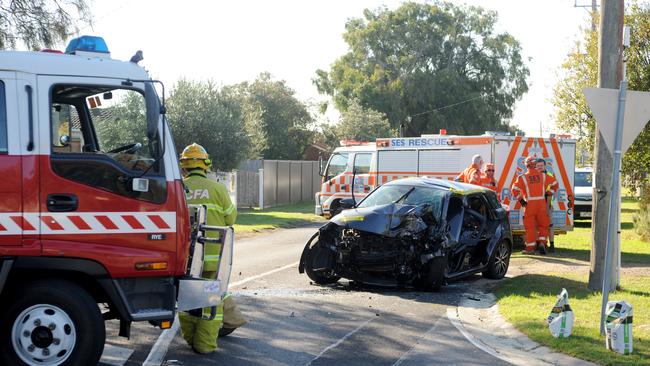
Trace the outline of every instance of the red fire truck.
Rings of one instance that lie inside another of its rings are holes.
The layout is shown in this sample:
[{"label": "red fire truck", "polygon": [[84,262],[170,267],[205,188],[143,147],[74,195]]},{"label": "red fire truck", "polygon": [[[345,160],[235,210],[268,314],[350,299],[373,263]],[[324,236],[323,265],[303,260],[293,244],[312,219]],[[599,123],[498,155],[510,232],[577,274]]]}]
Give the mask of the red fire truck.
[{"label": "red fire truck", "polygon": [[[199,278],[202,256],[202,243],[215,240],[203,237],[204,230],[221,230],[224,250],[223,257],[231,258],[232,230],[203,226],[204,208],[188,209],[172,137],[164,119],[164,90],[136,63],[142,59],[140,51],[128,62],[112,60],[102,38],[83,36],[72,41],[65,52],[0,52],[0,206],[0,365],[89,365],[98,363],[105,343],[105,319],[120,319],[120,336],[129,337],[131,321],[148,321],[162,328],[170,327],[176,311],[217,305],[227,285],[231,262],[222,265],[218,281],[209,281]],[[162,103],[155,88],[163,90]]]}]

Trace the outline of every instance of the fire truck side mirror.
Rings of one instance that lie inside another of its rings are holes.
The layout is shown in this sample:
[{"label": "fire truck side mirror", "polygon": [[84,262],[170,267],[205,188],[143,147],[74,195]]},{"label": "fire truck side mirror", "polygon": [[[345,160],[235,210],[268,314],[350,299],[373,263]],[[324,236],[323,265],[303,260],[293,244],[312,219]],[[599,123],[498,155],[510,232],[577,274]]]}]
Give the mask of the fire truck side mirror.
[{"label": "fire truck side mirror", "polygon": [[133,191],[138,192],[148,192],[149,190],[149,180],[144,178],[132,178],[131,183],[131,187]]},{"label": "fire truck side mirror", "polygon": [[70,141],[70,136],[65,134],[60,136],[59,141],[62,147],[65,147],[69,145]]},{"label": "fire truck side mirror", "polygon": [[146,106],[147,128],[147,136],[149,140],[153,140],[155,138],[158,127],[161,112],[161,108],[159,100],[154,88],[151,82],[145,82],[145,100]]}]

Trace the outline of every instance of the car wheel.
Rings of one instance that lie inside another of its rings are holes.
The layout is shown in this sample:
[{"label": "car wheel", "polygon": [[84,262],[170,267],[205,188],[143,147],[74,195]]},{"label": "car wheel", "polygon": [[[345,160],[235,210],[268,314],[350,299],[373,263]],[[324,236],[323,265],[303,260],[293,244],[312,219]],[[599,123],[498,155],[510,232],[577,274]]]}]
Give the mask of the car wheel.
[{"label": "car wheel", "polygon": [[429,261],[420,277],[416,283],[417,287],[427,290],[437,291],[444,285],[445,279],[445,274],[447,267],[447,257],[435,257]]},{"label": "car wheel", "polygon": [[339,214],[342,210],[339,200],[335,200],[330,206],[330,213],[331,217],[333,217]]},{"label": "car wheel", "polygon": [[491,279],[502,279],[506,274],[509,266],[509,262],[511,254],[511,245],[505,240],[501,240],[495,249],[488,263],[486,270],[482,273],[484,277]]},{"label": "car wheel", "polygon": [[319,270],[315,270],[317,263],[324,261],[322,256],[330,256],[334,255],[328,250],[322,248],[317,242],[315,245],[308,249],[305,259],[305,272],[312,281],[320,285],[332,284],[338,282],[341,277],[334,274],[332,270],[328,272]]},{"label": "car wheel", "polygon": [[37,365],[48,366],[71,365],[97,365],[103,351],[105,340],[105,332],[104,323],[99,308],[93,298],[80,287],[69,282],[56,280],[34,282],[22,287],[11,295],[15,302],[2,306],[0,318],[0,356],[0,365]]}]

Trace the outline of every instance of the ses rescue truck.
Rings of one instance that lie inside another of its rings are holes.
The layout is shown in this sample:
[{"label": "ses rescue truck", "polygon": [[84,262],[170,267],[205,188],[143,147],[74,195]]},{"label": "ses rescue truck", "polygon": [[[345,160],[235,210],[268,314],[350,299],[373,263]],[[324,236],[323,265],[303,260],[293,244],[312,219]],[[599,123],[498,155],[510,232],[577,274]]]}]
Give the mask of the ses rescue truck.
[{"label": "ses rescue truck", "polygon": [[[140,52],[129,62],[112,60],[102,38],[84,36],[72,41],[65,54],[44,52],[0,52],[0,226],[0,365],[94,365],[100,359],[105,343],[105,319],[120,319],[119,335],[129,337],[131,321],[148,321],[162,328],[170,327],[177,311],[218,305],[227,286],[232,256],[232,229],[205,226],[205,207],[188,207],[172,138],[164,117],[164,107],[147,72],[136,63],[142,58]],[[204,242],[216,242],[204,236],[206,230],[219,231],[223,249],[218,281],[200,279]]]},{"label": "ses rescue truck", "polygon": [[469,136],[437,135],[426,135],[410,138],[378,138],[374,143],[343,142],[344,146],[335,149],[322,173],[323,179],[320,192],[315,194],[316,214],[331,216],[339,212],[347,204],[343,199],[354,197],[357,202],[375,188],[389,181],[412,176],[427,176],[432,178],[453,179],[470,164],[473,155],[480,154],[486,163],[494,162],[498,196],[502,203],[509,206],[513,233],[519,234],[524,231],[521,205],[513,199],[510,189],[517,176],[526,170],[524,160],[529,155],[543,157],[547,163],[547,170],[557,178],[560,186],[553,198],[553,222],[556,233],[573,229],[573,187],[575,156],[575,140],[563,136],[547,138],[514,136],[486,133],[485,135]]}]

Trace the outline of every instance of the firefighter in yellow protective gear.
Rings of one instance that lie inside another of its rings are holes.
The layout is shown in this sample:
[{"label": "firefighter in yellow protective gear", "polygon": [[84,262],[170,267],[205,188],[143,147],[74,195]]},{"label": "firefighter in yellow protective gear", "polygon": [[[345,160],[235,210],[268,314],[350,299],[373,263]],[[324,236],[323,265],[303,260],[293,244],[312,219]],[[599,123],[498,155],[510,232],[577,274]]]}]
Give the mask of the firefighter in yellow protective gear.
[{"label": "firefighter in yellow protective gear", "polygon": [[[201,146],[195,143],[186,147],[181,154],[180,163],[184,177],[184,183],[187,189],[187,204],[204,204],[208,207],[207,218],[207,224],[213,226],[230,226],[234,224],[237,214],[236,206],[231,202],[226,187],[220,183],[207,178],[207,171],[212,166],[207,151]],[[246,322],[232,298],[226,293],[217,309],[217,316],[212,320],[205,320],[210,314],[210,308],[199,309],[179,314],[183,338],[188,342],[195,352],[203,354],[216,351],[218,334],[226,335]],[[204,263],[202,277],[216,279],[220,257],[221,244],[206,243],[204,247]],[[208,232],[207,237],[218,237],[218,233]]]}]

